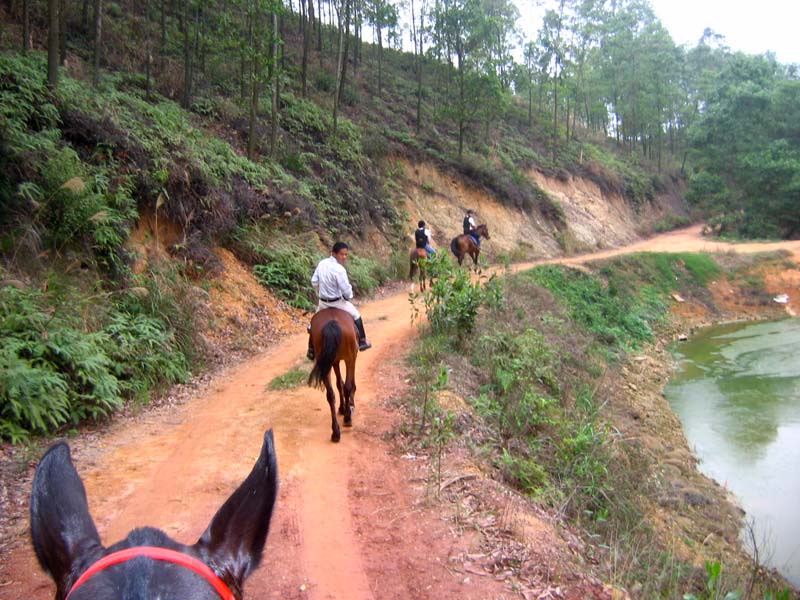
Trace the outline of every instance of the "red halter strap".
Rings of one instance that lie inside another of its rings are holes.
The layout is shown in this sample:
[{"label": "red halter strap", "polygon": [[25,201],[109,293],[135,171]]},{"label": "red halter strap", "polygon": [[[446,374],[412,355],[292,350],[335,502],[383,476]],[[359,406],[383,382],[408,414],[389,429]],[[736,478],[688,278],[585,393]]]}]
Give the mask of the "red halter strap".
[{"label": "red halter strap", "polygon": [[165,548],[148,546],[141,546],[121,550],[108,555],[95,562],[80,576],[66,596],[66,600],[82,585],[93,576],[107,567],[125,562],[142,556],[175,564],[185,567],[203,577],[216,591],[222,600],[237,600],[226,584],[203,562],[193,557],[183,553]]}]

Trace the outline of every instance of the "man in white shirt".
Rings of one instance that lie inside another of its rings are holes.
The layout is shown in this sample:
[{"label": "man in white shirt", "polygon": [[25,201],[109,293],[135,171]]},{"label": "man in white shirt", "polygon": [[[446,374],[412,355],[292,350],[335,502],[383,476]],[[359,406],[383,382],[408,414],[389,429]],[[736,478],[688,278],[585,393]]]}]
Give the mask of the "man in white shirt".
[{"label": "man in white shirt", "polygon": [[[319,262],[311,279],[312,285],[318,293],[319,299],[317,312],[326,308],[335,308],[345,311],[353,317],[359,336],[359,350],[362,351],[371,348],[371,344],[367,342],[363,322],[358,311],[351,302],[353,295],[352,287],[349,281],[347,273],[344,267],[349,255],[349,246],[343,242],[336,242],[332,248],[331,256]],[[314,351],[310,335],[309,338],[309,347],[307,355],[310,360],[314,360]]]}]

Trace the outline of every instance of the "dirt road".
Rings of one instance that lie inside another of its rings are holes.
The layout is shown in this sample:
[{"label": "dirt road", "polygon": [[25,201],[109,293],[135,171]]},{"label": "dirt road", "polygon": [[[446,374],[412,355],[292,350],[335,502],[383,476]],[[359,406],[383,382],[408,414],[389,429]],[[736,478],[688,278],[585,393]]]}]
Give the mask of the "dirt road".
[{"label": "dirt road", "polygon": [[[184,544],[195,542],[218,507],[247,474],[257,456],[264,430],[274,428],[278,456],[281,488],[262,567],[246,582],[246,599],[285,598],[356,600],[459,598],[475,599],[520,597],[499,581],[454,568],[450,558],[474,551],[475,534],[456,528],[445,507],[425,500],[426,473],[409,457],[401,458],[383,438],[400,418],[388,401],[406,392],[404,356],[416,337],[406,292],[399,292],[361,307],[373,349],[358,356],[355,427],[343,430],[341,444],[331,444],[329,415],[323,392],[304,387],[277,393],[266,389],[272,379],[299,365],[305,367],[305,334],[285,338],[270,351],[222,373],[204,391],[184,404],[146,413],[134,420],[113,426],[99,436],[72,441],[74,461],[86,485],[91,510],[104,543],[111,544],[141,524],[159,527]],[[28,544],[24,544],[0,569],[0,598],[46,599],[53,596],[54,586],[41,571]],[[703,239],[695,226],[620,249],[591,255],[593,259],[633,251],[728,251],[732,246]],[[736,245],[737,253],[787,248],[800,258],[800,242]],[[21,541],[27,534],[21,521],[10,534]],[[585,261],[585,256],[559,261],[569,263]]]}]

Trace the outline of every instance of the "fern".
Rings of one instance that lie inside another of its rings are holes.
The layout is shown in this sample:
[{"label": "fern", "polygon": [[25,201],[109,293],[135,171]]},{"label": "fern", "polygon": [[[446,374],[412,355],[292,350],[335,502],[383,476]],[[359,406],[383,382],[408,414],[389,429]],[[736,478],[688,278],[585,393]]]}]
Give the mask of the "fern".
[{"label": "fern", "polygon": [[68,420],[70,412],[68,384],[65,377],[51,369],[45,362],[22,358],[27,349],[22,341],[12,338],[4,338],[0,351],[0,432],[6,432],[13,438],[27,437],[24,432],[31,431],[45,432],[63,424]]}]

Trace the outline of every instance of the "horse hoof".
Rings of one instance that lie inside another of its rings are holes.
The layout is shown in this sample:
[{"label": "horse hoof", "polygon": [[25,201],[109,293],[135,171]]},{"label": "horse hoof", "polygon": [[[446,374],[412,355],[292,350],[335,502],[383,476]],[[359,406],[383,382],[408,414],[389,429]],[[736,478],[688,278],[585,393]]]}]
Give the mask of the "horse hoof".
[{"label": "horse hoof", "polygon": [[333,433],[331,437],[331,441],[334,443],[338,443],[340,440],[340,434],[336,433]]}]

